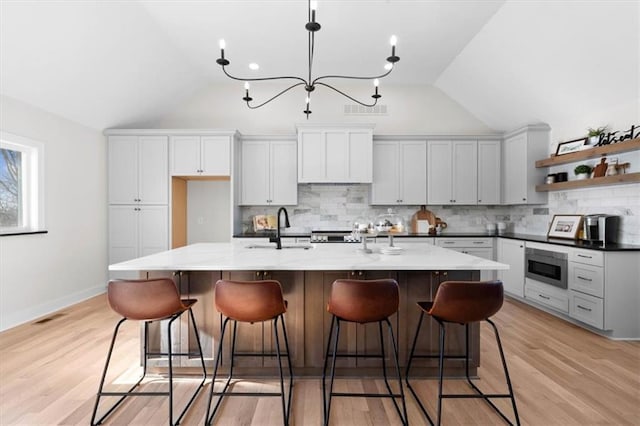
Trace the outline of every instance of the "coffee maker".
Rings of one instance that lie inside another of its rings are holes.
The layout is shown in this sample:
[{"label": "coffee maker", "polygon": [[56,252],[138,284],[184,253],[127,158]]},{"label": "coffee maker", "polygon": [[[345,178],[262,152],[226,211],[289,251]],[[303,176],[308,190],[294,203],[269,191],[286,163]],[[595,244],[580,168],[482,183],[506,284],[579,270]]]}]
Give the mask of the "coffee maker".
[{"label": "coffee maker", "polygon": [[594,214],[590,215],[586,215],[583,222],[584,236],[584,240],[595,242],[600,242],[605,243],[609,242],[613,243],[617,242],[618,227],[619,221],[619,217],[617,216],[602,214]]}]

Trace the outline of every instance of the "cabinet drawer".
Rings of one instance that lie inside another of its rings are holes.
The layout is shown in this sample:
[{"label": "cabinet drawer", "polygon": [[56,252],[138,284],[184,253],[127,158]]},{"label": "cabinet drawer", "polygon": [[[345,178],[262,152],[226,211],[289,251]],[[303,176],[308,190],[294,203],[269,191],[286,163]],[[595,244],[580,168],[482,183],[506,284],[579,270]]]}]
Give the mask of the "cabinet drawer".
[{"label": "cabinet drawer", "polygon": [[525,284],[525,298],[532,300],[556,310],[566,313],[569,313],[569,306],[568,296],[565,291],[554,288],[540,283],[533,284],[527,280]]},{"label": "cabinet drawer", "polygon": [[599,251],[592,250],[588,250],[572,249],[569,254],[569,260],[575,262],[596,266],[604,267],[604,253]]},{"label": "cabinet drawer", "polygon": [[596,266],[586,265],[574,262],[569,262],[569,280],[568,285],[569,289],[585,293],[602,298],[604,297],[604,281],[603,268]]},{"label": "cabinet drawer", "polygon": [[450,248],[468,248],[493,247],[493,238],[436,238],[436,245],[441,247]]},{"label": "cabinet drawer", "polygon": [[571,290],[570,293],[570,306],[569,315],[573,318],[602,330],[604,328],[603,303],[603,299],[584,294]]}]

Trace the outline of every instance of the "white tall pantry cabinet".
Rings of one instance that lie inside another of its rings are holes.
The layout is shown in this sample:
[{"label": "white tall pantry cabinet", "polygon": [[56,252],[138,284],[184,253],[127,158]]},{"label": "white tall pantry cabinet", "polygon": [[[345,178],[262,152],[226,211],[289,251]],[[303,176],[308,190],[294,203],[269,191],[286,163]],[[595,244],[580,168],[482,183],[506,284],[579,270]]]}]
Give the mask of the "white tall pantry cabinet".
[{"label": "white tall pantry cabinet", "polygon": [[108,142],[109,245],[109,263],[115,263],[165,250],[169,247],[168,218],[169,183],[168,178],[168,137],[153,135],[108,135]]},{"label": "white tall pantry cabinet", "polygon": [[535,161],[548,157],[550,127],[545,124],[530,125],[505,135],[503,146],[503,177],[503,204],[545,204],[548,199],[548,192],[535,192],[535,185],[544,183],[546,169],[542,168],[536,169]]}]

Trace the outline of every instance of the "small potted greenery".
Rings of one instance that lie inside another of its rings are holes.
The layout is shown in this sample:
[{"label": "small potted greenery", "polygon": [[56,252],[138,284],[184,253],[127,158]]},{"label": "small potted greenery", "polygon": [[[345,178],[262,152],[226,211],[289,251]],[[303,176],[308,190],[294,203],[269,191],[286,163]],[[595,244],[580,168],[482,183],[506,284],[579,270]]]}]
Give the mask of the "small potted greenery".
[{"label": "small potted greenery", "polygon": [[595,145],[599,142],[601,135],[603,135],[607,132],[608,128],[608,126],[601,126],[603,127],[593,128],[588,128],[588,145]]},{"label": "small potted greenery", "polygon": [[584,179],[588,179],[592,170],[591,166],[590,166],[586,164],[582,164],[575,167],[574,172],[576,176],[576,178],[580,180]]}]

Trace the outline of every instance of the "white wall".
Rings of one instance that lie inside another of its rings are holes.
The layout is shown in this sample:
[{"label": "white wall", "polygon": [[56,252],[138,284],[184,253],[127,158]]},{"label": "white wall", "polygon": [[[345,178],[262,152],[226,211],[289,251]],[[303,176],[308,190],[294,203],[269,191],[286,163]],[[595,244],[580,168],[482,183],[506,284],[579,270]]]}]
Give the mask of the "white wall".
[{"label": "white wall", "polygon": [[107,268],[106,141],[101,133],[2,95],[0,99],[0,130],[41,141],[45,147],[45,226],[47,234],[0,237],[0,331],[65,307],[105,291]]},{"label": "white wall", "polygon": [[[420,133],[443,134],[483,134],[495,132],[440,90],[431,86],[409,86],[386,84],[383,78],[380,88],[381,98],[378,103],[387,105],[389,114],[382,116],[349,116],[344,114],[344,105],[355,103],[325,88],[319,86],[312,96],[310,123],[375,123],[374,133],[379,134],[397,134]],[[172,112],[155,121],[136,124],[145,127],[172,128],[234,128],[245,134],[295,134],[295,124],[308,122],[303,114],[306,92],[301,88],[296,88],[258,110],[250,110],[242,100],[244,93],[242,83],[212,84],[185,103],[177,104]],[[258,102],[276,94],[281,86],[254,83],[250,95]],[[371,101],[372,87],[368,85],[337,86],[360,100]]]}]

